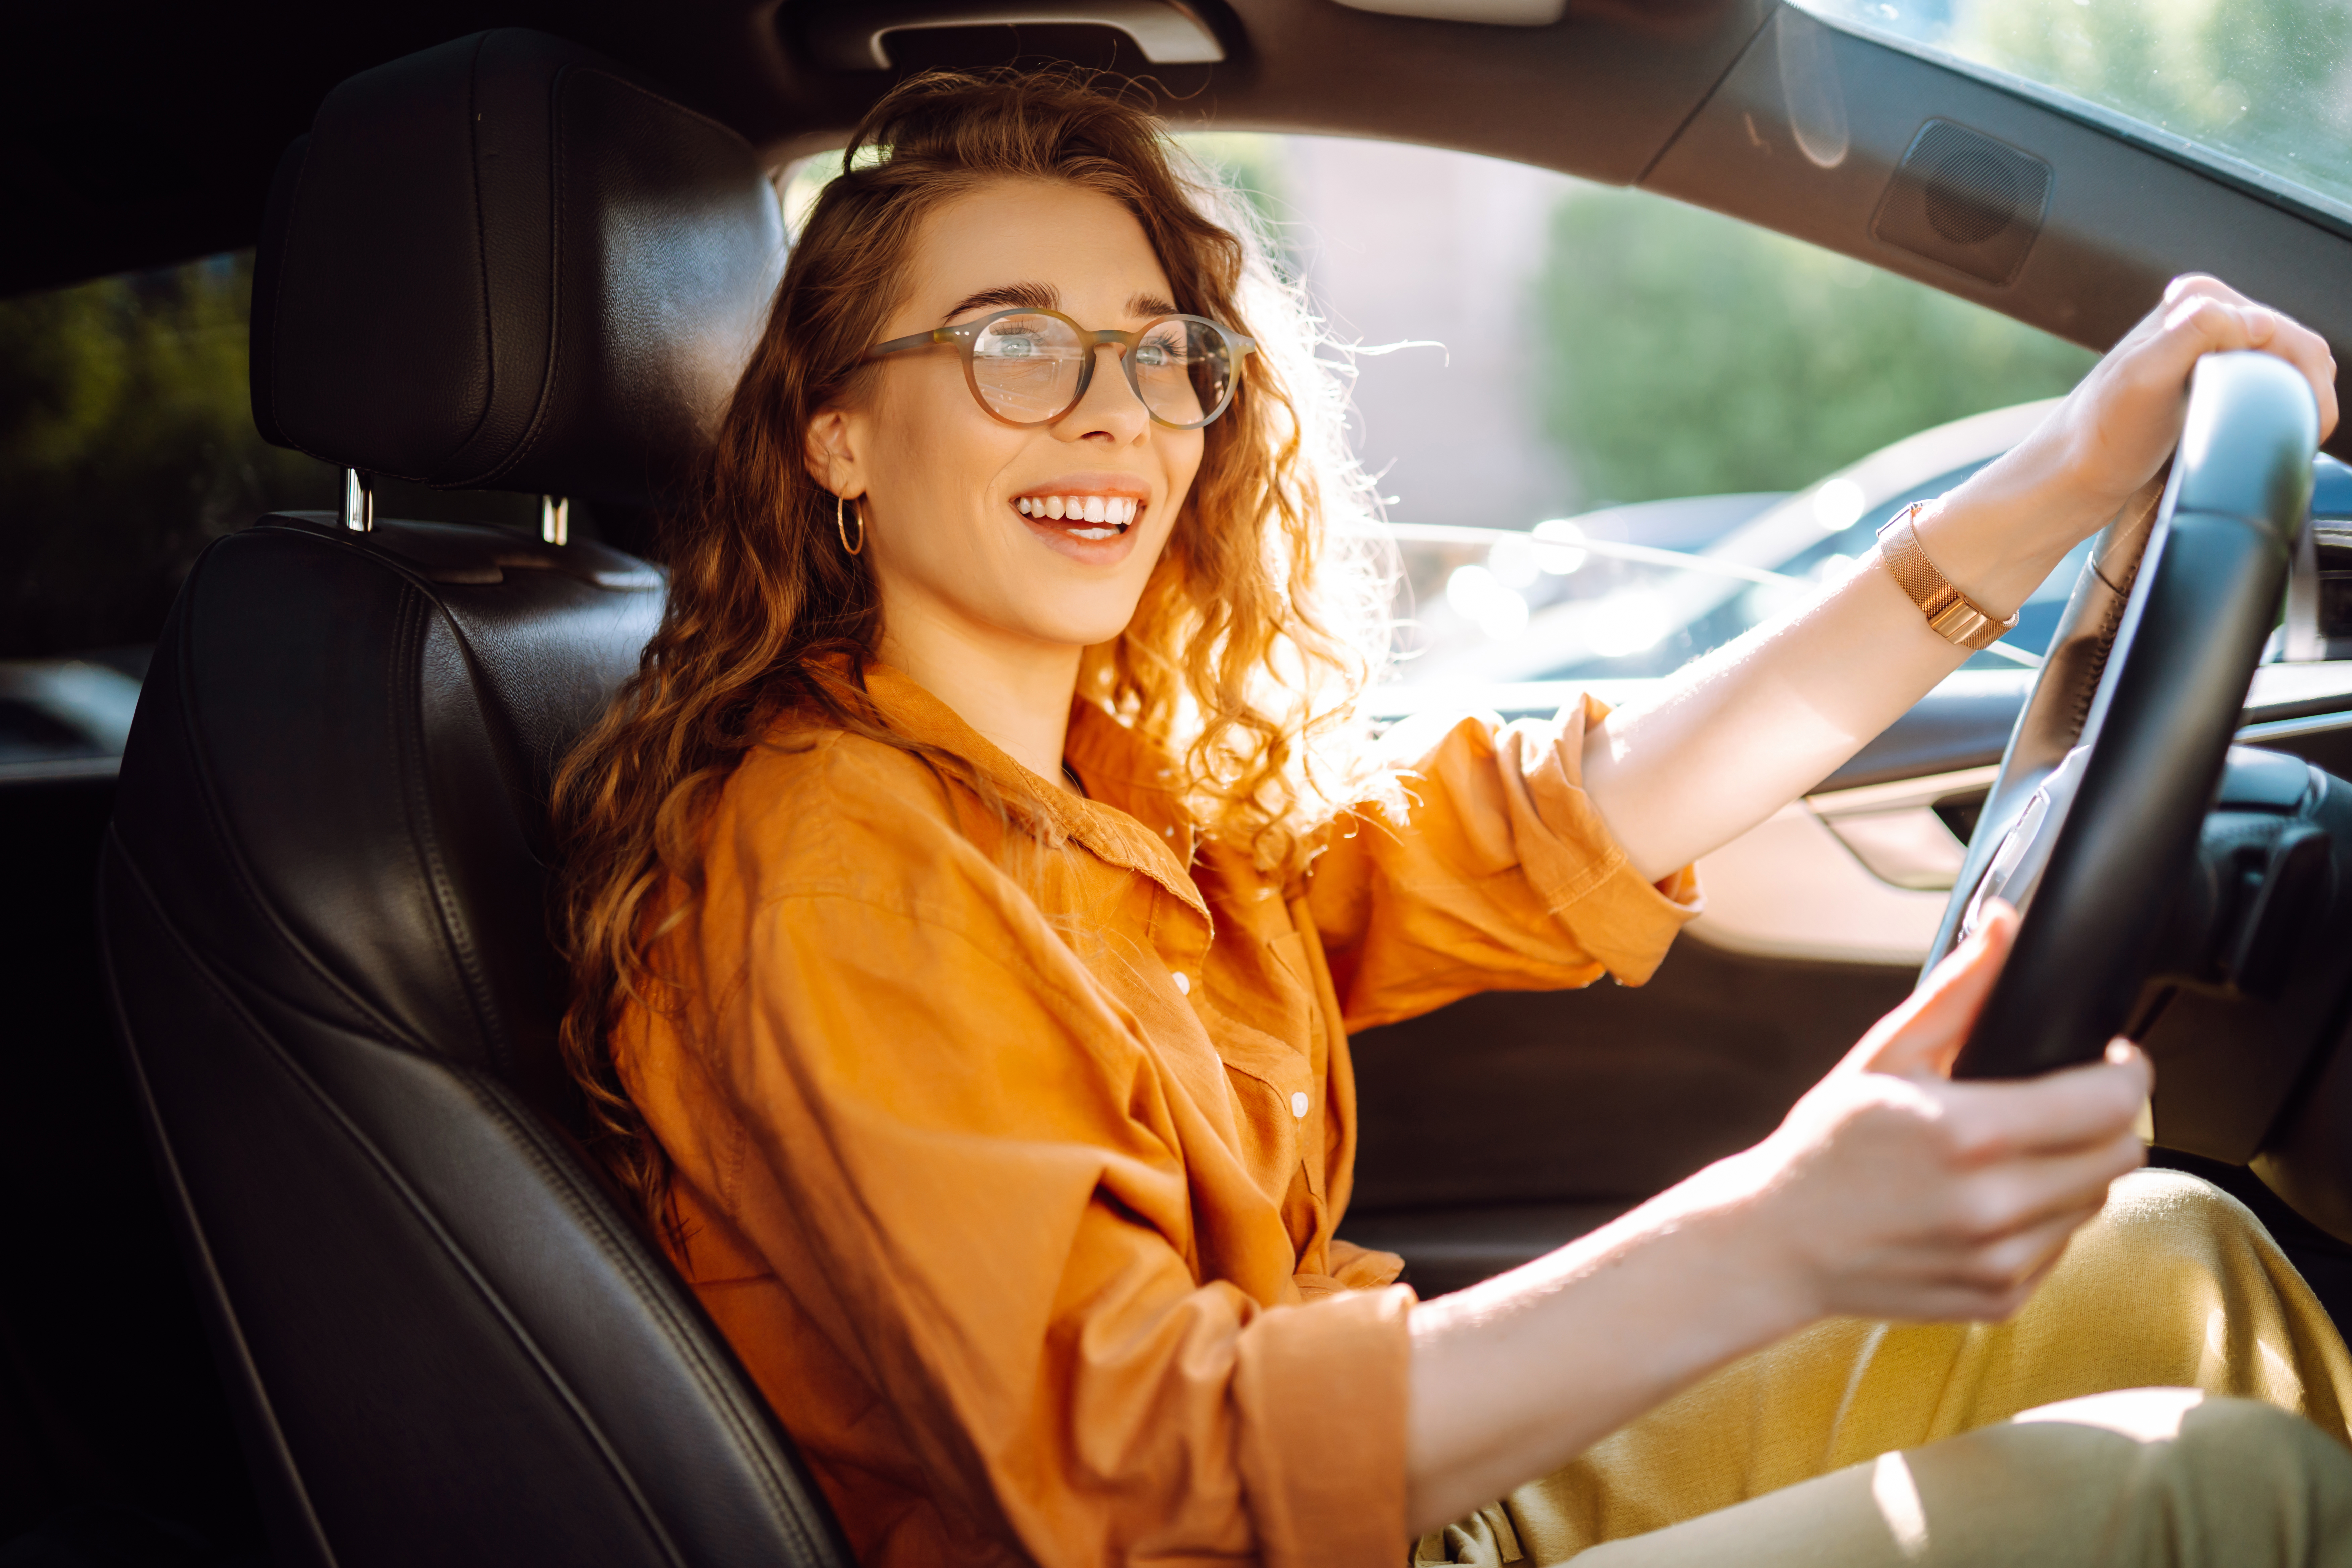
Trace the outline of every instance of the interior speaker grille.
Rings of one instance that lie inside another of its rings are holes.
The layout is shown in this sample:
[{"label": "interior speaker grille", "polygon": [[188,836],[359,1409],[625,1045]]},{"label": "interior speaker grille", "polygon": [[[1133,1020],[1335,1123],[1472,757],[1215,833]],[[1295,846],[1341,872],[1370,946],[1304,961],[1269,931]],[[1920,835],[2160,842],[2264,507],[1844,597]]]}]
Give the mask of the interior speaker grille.
[{"label": "interior speaker grille", "polygon": [[2047,163],[1982,133],[1948,121],[1931,120],[1917,133],[1892,178],[1873,221],[1872,233],[1882,241],[1999,286],[2010,283],[2025,259],[2045,216],[2053,174]]}]

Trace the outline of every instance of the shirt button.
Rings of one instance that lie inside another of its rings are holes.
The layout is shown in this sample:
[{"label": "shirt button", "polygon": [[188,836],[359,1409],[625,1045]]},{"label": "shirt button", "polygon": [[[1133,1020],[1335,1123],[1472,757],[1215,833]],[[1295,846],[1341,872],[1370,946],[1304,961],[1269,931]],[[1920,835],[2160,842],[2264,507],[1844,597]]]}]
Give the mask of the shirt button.
[{"label": "shirt button", "polygon": [[1172,838],[1175,835],[1175,828],[1172,825],[1163,828],[1163,836]]},{"label": "shirt button", "polygon": [[1290,1106],[1295,1118],[1304,1119],[1307,1112],[1309,1102],[1307,1095],[1303,1091],[1297,1091],[1291,1096]]},{"label": "shirt button", "polygon": [[1173,982],[1180,994],[1189,995],[1191,988],[1191,983],[1187,974],[1180,971],[1171,972]]}]

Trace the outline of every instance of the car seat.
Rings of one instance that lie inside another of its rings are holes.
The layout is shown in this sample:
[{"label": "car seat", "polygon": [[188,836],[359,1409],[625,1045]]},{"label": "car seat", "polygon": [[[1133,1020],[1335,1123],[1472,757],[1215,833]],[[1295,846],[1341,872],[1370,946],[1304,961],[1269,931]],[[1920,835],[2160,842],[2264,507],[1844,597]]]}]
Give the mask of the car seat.
[{"label": "car seat", "polygon": [[583,49],[526,30],[458,39],[340,85],[279,167],[256,275],[253,387],[264,434],[353,471],[347,513],[272,515],[210,548],[179,595],[137,709],[100,876],[109,979],[162,1178],[174,1205],[279,1562],[294,1564],[846,1564],[837,1529],[779,1425],[687,1289],[577,1150],[554,1039],[565,984],[549,936],[547,796],[553,766],[635,664],[661,612],[661,574],[618,551],[488,529],[372,520],[362,474],[645,507],[676,485],[758,337],[785,245],[777,197],[742,139]]}]

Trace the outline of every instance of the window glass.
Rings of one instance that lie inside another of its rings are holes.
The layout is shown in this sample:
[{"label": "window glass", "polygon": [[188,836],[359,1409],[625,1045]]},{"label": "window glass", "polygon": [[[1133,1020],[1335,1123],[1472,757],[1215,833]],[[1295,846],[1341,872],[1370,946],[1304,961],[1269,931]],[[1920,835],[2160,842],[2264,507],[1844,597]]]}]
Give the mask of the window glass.
[{"label": "window glass", "polygon": [[332,505],[333,478],[310,459],[267,446],[252,424],[247,384],[250,258],[236,254],[0,300],[0,659],[152,641],[188,565],[209,540],[275,505]]},{"label": "window glass", "polygon": [[1798,0],[1823,18],[2025,88],[2091,117],[2352,220],[2352,8],[2336,0]]},{"label": "window glass", "polygon": [[[206,543],[272,510],[333,510],[341,502],[339,472],[301,454],[268,446],[254,425],[247,384],[252,254],[243,251],[0,300],[0,662],[126,648],[117,660],[135,667],[140,646],[153,642],[184,577]],[[378,517],[483,522],[535,531],[539,525],[538,498],[488,492],[442,492],[380,479],[375,484]],[[575,506],[574,536],[593,536],[599,522]],[[635,521],[604,516],[607,537]]]},{"label": "window glass", "polygon": [[[1601,187],[1523,165],[1397,143],[1318,138],[1221,136],[1192,139],[1193,149],[1248,193],[1353,371],[1357,447],[1378,483],[1407,566],[1399,681],[1454,684],[1661,675],[1817,591],[1871,548],[1874,530],[1904,504],[1942,493],[2012,441],[2037,416],[1987,414],[2063,394],[2095,362],[2090,352],[1869,265],[1644,192]],[[2029,654],[2044,639],[2074,575],[2070,563],[2026,612],[2011,642]],[[2021,664],[1988,654],[1980,667],[2016,669]]]}]

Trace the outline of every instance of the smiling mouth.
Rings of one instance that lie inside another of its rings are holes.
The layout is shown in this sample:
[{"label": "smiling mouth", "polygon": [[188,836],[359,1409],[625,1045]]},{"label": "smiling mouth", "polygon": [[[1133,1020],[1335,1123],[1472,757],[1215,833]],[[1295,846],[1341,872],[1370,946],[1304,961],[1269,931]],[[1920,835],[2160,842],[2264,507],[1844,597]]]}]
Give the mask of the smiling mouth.
[{"label": "smiling mouth", "polygon": [[1022,497],[1013,503],[1022,515],[1036,520],[1062,521],[1072,537],[1092,540],[1116,538],[1131,527],[1143,503],[1135,498],[1096,495]]}]

